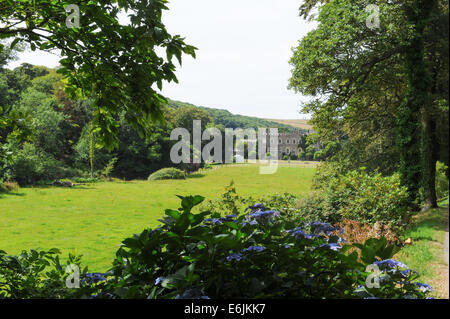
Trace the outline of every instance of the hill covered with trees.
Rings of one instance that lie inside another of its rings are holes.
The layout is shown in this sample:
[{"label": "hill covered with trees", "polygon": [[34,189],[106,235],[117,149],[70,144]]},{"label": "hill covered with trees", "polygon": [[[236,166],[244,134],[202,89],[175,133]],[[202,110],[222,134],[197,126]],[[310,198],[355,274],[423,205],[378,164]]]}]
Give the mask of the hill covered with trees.
[{"label": "hill covered with trees", "polygon": [[22,130],[30,133],[29,140],[19,141],[7,136],[11,135],[11,129],[4,128],[0,132],[2,149],[5,156],[0,165],[0,179],[16,181],[23,185],[64,178],[105,175],[128,179],[147,178],[149,174],[159,169],[173,165],[170,160],[170,150],[175,142],[170,140],[170,132],[177,127],[183,127],[192,130],[192,120],[197,119],[202,120],[202,130],[211,125],[223,131],[227,128],[240,128],[277,127],[281,132],[295,129],[290,126],[267,121],[254,117],[234,115],[225,110],[213,109],[176,101],[168,100],[168,104],[163,106],[165,120],[150,126],[148,137],[138,133],[126,119],[125,111],[113,117],[120,124],[117,135],[119,143],[118,148],[111,151],[97,147],[99,140],[98,131],[93,130],[93,115],[96,109],[91,99],[71,99],[65,95],[63,78],[55,69],[27,64],[23,64],[15,69],[0,68],[0,96],[2,105],[6,106],[3,111],[12,114],[16,113],[24,115]]},{"label": "hill covered with trees", "polygon": [[170,100],[169,101],[168,105],[174,108],[191,107],[196,107],[206,111],[210,114],[214,121],[217,127],[230,128],[236,129],[237,128],[278,128],[280,132],[285,132],[294,130],[296,127],[287,124],[254,117],[240,115],[236,115],[226,110],[193,105],[193,104],[178,101]]}]

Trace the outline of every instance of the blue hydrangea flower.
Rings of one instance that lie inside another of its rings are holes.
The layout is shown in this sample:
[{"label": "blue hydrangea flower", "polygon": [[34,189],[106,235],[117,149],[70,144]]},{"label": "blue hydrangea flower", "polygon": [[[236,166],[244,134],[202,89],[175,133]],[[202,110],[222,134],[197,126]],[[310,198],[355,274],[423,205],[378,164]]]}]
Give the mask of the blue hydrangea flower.
[{"label": "blue hydrangea flower", "polygon": [[410,273],[413,273],[417,275],[418,277],[419,275],[420,274],[416,271],[413,271],[409,269],[404,270],[400,271],[400,274],[404,277],[406,278],[412,274]]},{"label": "blue hydrangea flower", "polygon": [[238,221],[233,219],[237,215],[229,215],[224,218],[223,217],[219,218],[212,218],[206,219],[204,220],[204,224],[209,224],[220,225],[224,223],[225,222],[231,222],[238,223]]},{"label": "blue hydrangea flower", "polygon": [[174,298],[177,299],[211,299],[207,296],[205,296],[203,291],[199,289],[195,288],[190,288],[185,291],[184,291],[182,295],[178,295]]},{"label": "blue hydrangea flower", "polygon": [[107,273],[87,273],[85,274],[84,274],[82,279],[79,281],[82,283],[90,284],[94,284],[106,280]]},{"label": "blue hydrangea flower", "polygon": [[258,222],[255,220],[252,220],[248,221],[242,221],[242,225],[244,226],[249,225],[258,225]]},{"label": "blue hydrangea flower", "polygon": [[329,234],[332,232],[337,230],[338,229],[332,226],[328,223],[320,222],[312,222],[305,225],[311,227],[314,233],[324,233]]},{"label": "blue hydrangea flower", "polygon": [[431,286],[423,283],[415,283],[415,284],[419,289],[421,291],[424,293],[427,292],[432,292],[433,290]]},{"label": "blue hydrangea flower", "polygon": [[115,296],[110,293],[100,292],[100,293],[89,296],[88,299],[115,299]]},{"label": "blue hydrangea flower", "polygon": [[243,252],[248,251],[262,252],[262,251],[266,249],[265,247],[261,246],[251,246],[243,250]]},{"label": "blue hydrangea flower", "polygon": [[342,248],[341,246],[335,243],[331,243],[327,244],[323,244],[318,247],[326,247],[334,251],[337,251]]},{"label": "blue hydrangea flower", "polygon": [[292,234],[290,235],[296,238],[297,239],[299,237],[305,237],[306,234],[302,229],[298,228],[294,228],[296,229],[287,230],[287,234],[288,233]]},{"label": "blue hydrangea flower", "polygon": [[254,218],[258,218],[263,217],[267,218],[274,217],[280,217],[280,213],[277,211],[259,211],[257,212],[251,213],[250,216]]},{"label": "blue hydrangea flower", "polygon": [[149,236],[150,237],[157,232],[159,232],[161,229],[159,227],[155,229],[150,231]]},{"label": "blue hydrangea flower", "polygon": [[212,218],[208,219],[205,219],[204,221],[205,223],[209,223],[217,225],[219,225],[223,223],[223,219],[221,218]]},{"label": "blue hydrangea flower", "polygon": [[159,285],[164,279],[165,281],[165,277],[158,277],[155,281],[155,285]]},{"label": "blue hydrangea flower", "polygon": [[286,231],[291,234],[291,236],[295,237],[297,239],[302,238],[311,239],[316,238],[321,236],[314,234],[306,234],[303,230],[299,228],[294,228],[296,229],[288,230]]},{"label": "blue hydrangea flower", "polygon": [[265,210],[267,209],[262,203],[258,203],[252,206],[248,206],[250,207],[246,208],[245,212],[247,212],[249,210],[254,211],[261,210]]},{"label": "blue hydrangea flower", "polygon": [[264,224],[271,221],[274,218],[278,218],[280,217],[280,213],[277,211],[272,211],[274,210],[268,211],[264,211],[258,210],[260,211],[252,212],[249,214],[247,214],[247,220],[249,220],[253,218],[255,220],[260,224]]},{"label": "blue hydrangea flower", "polygon": [[378,261],[374,262],[374,265],[376,265],[381,268],[379,269],[391,268],[391,269],[396,267],[401,268],[407,268],[408,270],[408,266],[407,266],[403,263],[392,259],[388,259],[386,260]]},{"label": "blue hydrangea flower", "polygon": [[245,257],[242,254],[238,253],[234,253],[230,254],[230,255],[226,257],[227,261],[231,261],[234,260],[239,261],[243,259]]}]

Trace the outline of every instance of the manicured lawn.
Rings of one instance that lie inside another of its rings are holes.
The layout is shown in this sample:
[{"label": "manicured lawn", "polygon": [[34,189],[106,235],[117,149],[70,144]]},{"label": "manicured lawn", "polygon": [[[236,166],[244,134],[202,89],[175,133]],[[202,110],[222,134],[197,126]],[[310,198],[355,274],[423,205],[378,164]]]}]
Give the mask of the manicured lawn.
[{"label": "manicured lawn", "polygon": [[298,163],[282,163],[274,175],[260,175],[258,165],[235,165],[221,166],[197,174],[186,180],[168,181],[155,181],[107,182],[83,185],[72,188],[39,187],[33,188],[21,188],[18,192],[7,194],[0,194],[0,249],[10,254],[17,254],[24,249],[43,249],[58,248],[62,250],[64,258],[70,251],[83,255],[84,265],[88,265],[90,271],[107,271],[120,244],[123,239],[148,227],[156,227],[161,223],[157,220],[164,214],[166,208],[179,208],[179,199],[174,195],[201,195],[209,199],[217,198],[232,179],[239,194],[257,196],[288,192],[300,195],[310,190],[315,165]]},{"label": "manicured lawn", "polygon": [[418,271],[421,276],[418,280],[433,286],[432,297],[449,299],[449,266],[446,264],[444,256],[444,243],[446,231],[448,223],[448,202],[440,204],[441,208],[434,209],[424,212],[419,213],[414,219],[414,223],[408,230],[403,239],[409,238],[413,241],[411,245],[407,245],[399,252],[395,258],[405,263],[411,269]]}]

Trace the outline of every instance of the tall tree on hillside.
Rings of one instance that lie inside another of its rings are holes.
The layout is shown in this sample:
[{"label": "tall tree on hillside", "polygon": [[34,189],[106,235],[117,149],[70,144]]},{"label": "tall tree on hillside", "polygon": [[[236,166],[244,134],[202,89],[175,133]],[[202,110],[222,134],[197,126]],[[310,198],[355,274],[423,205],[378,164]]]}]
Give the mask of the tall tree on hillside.
[{"label": "tall tree on hillside", "polygon": [[[167,0],[98,0],[94,1],[72,0],[1,0],[0,5],[0,38],[12,38],[12,47],[21,42],[28,43],[32,50],[59,51],[62,57],[59,71],[63,74],[66,85],[66,93],[72,98],[81,96],[93,98],[95,107],[94,119],[98,132],[100,146],[106,145],[109,149],[118,145],[117,135],[119,123],[116,115],[124,111],[127,122],[143,136],[147,135],[150,122],[154,120],[161,120],[163,116],[161,107],[167,101],[157,90],[161,90],[164,81],[176,81],[174,57],[181,63],[182,53],[195,56],[195,47],[185,44],[183,37],[170,35],[161,21],[162,12],[167,9]],[[127,12],[129,22],[123,23],[118,19],[121,12]],[[162,48],[166,53],[164,58],[156,53],[156,48]]]},{"label": "tall tree on hillside", "polygon": [[[293,68],[289,86],[298,92],[313,97],[304,107],[303,111],[313,113],[312,120],[320,137],[325,141],[341,141],[342,149],[335,157],[351,168],[351,164],[366,166],[389,173],[398,169],[402,177],[402,183],[408,187],[412,205],[419,196],[419,189],[422,188],[428,206],[436,206],[434,179],[435,166],[438,157],[448,163],[448,156],[438,150],[443,149],[448,151],[448,127],[438,123],[443,116],[448,115],[448,2],[435,0],[377,1],[379,15],[370,6],[374,1],[358,0],[307,0],[302,6],[300,12],[304,18],[310,18],[313,11],[318,10],[317,20],[318,26],[299,42],[291,61]],[[444,136],[438,141],[435,136]]]},{"label": "tall tree on hillside", "polygon": [[14,93],[11,89],[9,82],[8,71],[5,67],[10,60],[14,59],[15,53],[12,49],[6,48],[4,43],[0,41],[0,163],[6,159],[11,159],[11,152],[5,143],[12,140],[17,141],[21,141],[29,138],[32,132],[28,127],[28,121],[30,118],[24,114],[12,109],[12,105],[14,101]]}]

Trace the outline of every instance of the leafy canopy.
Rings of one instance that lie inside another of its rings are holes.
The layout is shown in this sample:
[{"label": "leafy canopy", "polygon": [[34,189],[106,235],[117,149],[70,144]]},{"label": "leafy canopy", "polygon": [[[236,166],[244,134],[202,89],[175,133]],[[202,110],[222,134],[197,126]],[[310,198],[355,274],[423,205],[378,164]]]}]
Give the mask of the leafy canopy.
[{"label": "leafy canopy", "polygon": [[[82,97],[92,97],[95,101],[94,123],[99,134],[98,147],[106,146],[110,149],[118,146],[117,134],[119,125],[117,116],[121,111],[125,112],[127,122],[143,136],[147,135],[150,122],[163,119],[161,105],[167,101],[158,91],[162,89],[163,81],[176,82],[174,56],[181,65],[183,53],[195,57],[195,47],[186,44],[181,36],[169,34],[161,20],[163,10],[167,10],[167,0],[96,0],[85,1],[77,0],[64,1],[56,0],[5,0],[0,3],[0,39],[13,38],[11,48],[21,42],[28,43],[32,50],[59,51],[62,57],[59,72],[63,74],[67,93],[71,98]],[[65,8],[71,4],[78,5],[80,14],[80,26],[76,28],[67,28],[66,21],[72,12],[66,12]],[[157,55],[157,48],[163,49],[158,52],[165,52],[165,56]]]}]

